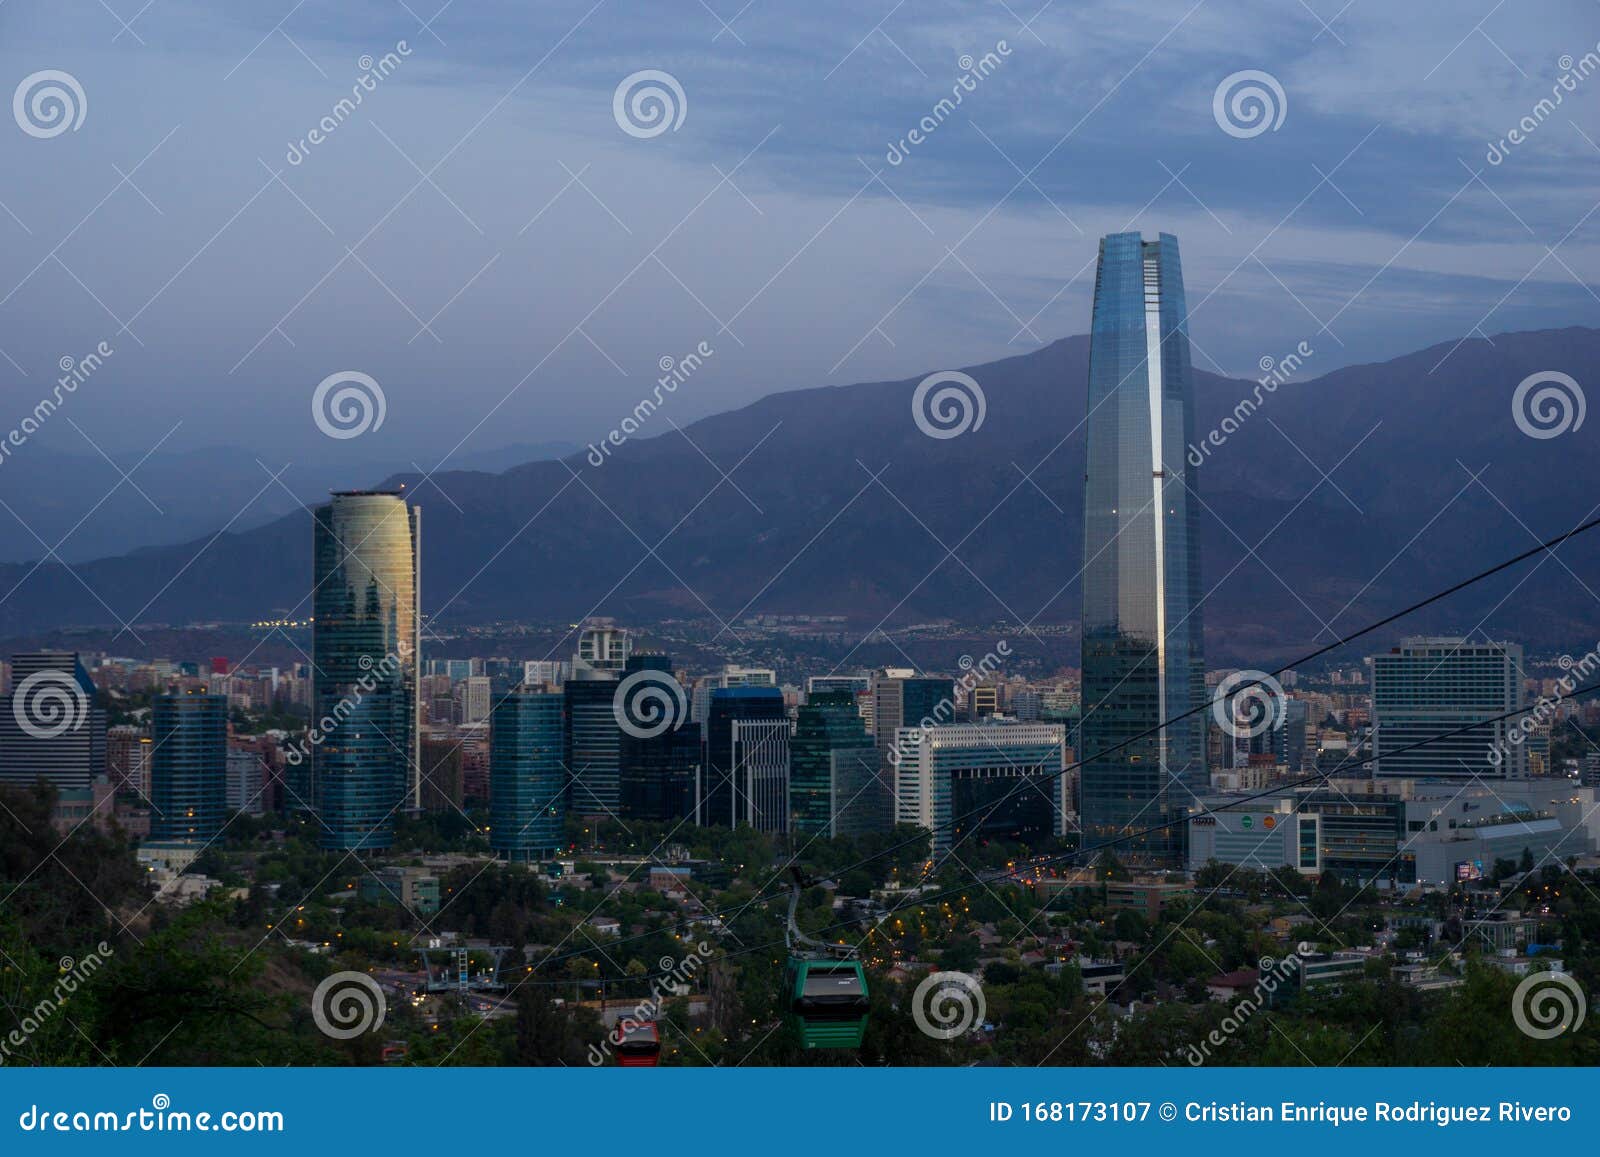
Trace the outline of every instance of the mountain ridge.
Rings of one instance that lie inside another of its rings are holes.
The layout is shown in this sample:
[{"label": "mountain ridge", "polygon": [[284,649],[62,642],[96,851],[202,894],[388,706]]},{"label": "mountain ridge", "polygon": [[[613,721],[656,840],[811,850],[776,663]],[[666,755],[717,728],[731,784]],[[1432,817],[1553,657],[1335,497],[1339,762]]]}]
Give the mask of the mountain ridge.
[{"label": "mountain ridge", "polygon": [[[1081,492],[1088,339],[1080,334],[965,371],[981,384],[987,408],[982,426],[950,439],[928,438],[912,419],[911,396],[920,378],[784,390],[678,428],[669,425],[671,397],[647,421],[664,429],[628,439],[595,468],[583,450],[494,472],[396,473],[424,507],[422,605],[442,622],[572,618],[593,612],[643,620],[687,616],[731,622],[747,612],[841,613],[863,626],[935,619],[1003,623],[1024,636],[1030,624],[1075,622],[1082,537]],[[1511,415],[1512,392],[1526,376],[1555,368],[1590,382],[1600,361],[1600,330],[1570,327],[1443,343],[1390,360],[1309,375],[1315,356],[1247,413],[1198,472],[1208,648],[1216,656],[1267,658],[1311,637],[1324,641],[1571,527],[1600,502],[1580,467],[1595,454],[1594,424],[1546,440],[1525,436]],[[71,624],[252,620],[294,613],[310,589],[310,518],[302,509],[261,526],[75,565],[0,565],[0,633],[12,635]],[[1600,635],[1600,603],[1584,573],[1596,573],[1600,547],[1583,540],[1432,610],[1406,629],[1486,630],[1553,647]],[[1256,384],[1195,370],[1195,441],[1219,425]]]}]

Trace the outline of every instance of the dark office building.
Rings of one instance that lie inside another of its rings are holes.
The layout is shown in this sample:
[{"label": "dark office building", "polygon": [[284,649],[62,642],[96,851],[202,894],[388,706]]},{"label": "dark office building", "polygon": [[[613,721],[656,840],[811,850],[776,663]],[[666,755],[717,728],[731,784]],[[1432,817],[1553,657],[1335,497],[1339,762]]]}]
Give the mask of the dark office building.
[{"label": "dark office building", "polygon": [[956,719],[953,679],[922,676],[883,676],[876,677],[874,684],[874,716],[879,746],[888,746],[893,740],[893,732],[901,727],[936,726],[951,723]]},{"label": "dark office building", "polygon": [[1013,841],[1035,846],[1054,835],[1056,821],[1056,801],[1060,794],[1058,785],[1045,778],[1053,770],[1046,764],[1043,770],[1033,765],[1020,770],[1023,775],[1044,780],[1035,790],[1021,790],[1017,782],[1018,775],[995,776],[993,769],[965,768],[954,771],[950,779],[952,826],[950,842],[957,845],[969,839],[980,843],[989,839]]},{"label": "dark office building", "polygon": [[623,770],[621,789],[621,814],[624,819],[651,822],[673,822],[694,816],[703,751],[702,726],[686,720],[679,728],[649,740],[637,740],[625,735],[622,740]]},{"label": "dark office building", "polygon": [[535,860],[550,856],[563,846],[566,780],[565,761],[564,697],[558,693],[517,689],[497,699],[491,713],[490,788],[490,846],[498,854],[507,860]]},{"label": "dark office building", "polygon": [[12,657],[12,692],[0,699],[0,783],[28,787],[42,779],[62,790],[86,790],[107,771],[105,710],[94,705],[95,688],[77,653],[45,651],[18,654]]},{"label": "dark office building", "polygon": [[460,743],[452,739],[425,738],[421,743],[422,761],[422,798],[424,812],[458,812],[465,806],[464,777],[464,761]]},{"label": "dark office building", "polygon": [[195,693],[159,696],[153,700],[151,734],[151,837],[156,841],[206,844],[217,836],[227,819],[227,736],[228,714],[226,696]]},{"label": "dark office building", "polygon": [[1302,844],[1309,838],[1313,860],[1320,845],[1322,868],[1345,882],[1387,880],[1391,885],[1415,883],[1417,876],[1417,856],[1406,835],[1407,805],[1403,798],[1361,795],[1353,798],[1340,791],[1311,791],[1301,798],[1300,808],[1304,816],[1315,816],[1315,825],[1305,824],[1300,833]]},{"label": "dark office building", "polygon": [[886,830],[891,826],[892,795],[878,773],[878,757],[872,738],[867,732],[852,691],[815,692],[798,711],[795,730],[790,742],[790,810],[792,831],[834,837]]},{"label": "dark office building", "polygon": [[615,705],[619,683],[613,672],[576,668],[563,687],[566,711],[566,754],[569,810],[580,816],[616,817],[619,805],[619,770],[621,731],[616,718]]},{"label": "dark office building", "polygon": [[749,813],[748,766],[751,757],[746,741],[740,738],[736,724],[787,721],[782,692],[777,687],[763,686],[718,688],[712,692],[708,713],[699,818],[700,824],[736,826],[736,819]]},{"label": "dark office building", "polygon": [[626,660],[616,711],[620,713],[619,774],[620,814],[625,821],[670,822],[693,818],[702,754],[702,725],[689,720],[688,695],[673,675],[670,657],[657,654],[633,654]]}]

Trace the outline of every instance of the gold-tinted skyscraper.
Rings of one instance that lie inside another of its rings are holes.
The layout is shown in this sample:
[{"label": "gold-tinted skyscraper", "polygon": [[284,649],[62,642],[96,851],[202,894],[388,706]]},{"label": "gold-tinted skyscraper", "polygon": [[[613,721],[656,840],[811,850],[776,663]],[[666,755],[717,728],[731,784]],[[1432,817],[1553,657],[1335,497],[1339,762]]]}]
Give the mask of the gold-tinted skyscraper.
[{"label": "gold-tinted skyscraper", "polygon": [[420,507],[408,508],[400,491],[335,491],[330,502],[314,510],[314,582],[312,787],[322,847],[338,850],[379,850],[391,846],[396,812],[421,808],[420,744],[418,703]]}]

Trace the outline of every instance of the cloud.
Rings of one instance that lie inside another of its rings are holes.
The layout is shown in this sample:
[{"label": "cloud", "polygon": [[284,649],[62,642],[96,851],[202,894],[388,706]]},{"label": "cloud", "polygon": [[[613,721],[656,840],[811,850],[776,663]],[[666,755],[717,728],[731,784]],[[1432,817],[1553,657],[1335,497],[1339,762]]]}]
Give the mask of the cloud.
[{"label": "cloud", "polygon": [[[357,368],[382,380],[391,406],[376,452],[428,455],[522,439],[588,441],[634,403],[658,359],[712,339],[719,355],[680,403],[690,419],[780,388],[904,376],[1001,355],[1086,328],[1096,238],[1129,227],[1181,235],[1199,361],[1238,371],[1337,313],[1327,365],[1385,357],[1504,318],[1563,324],[1592,318],[1593,295],[1555,260],[1538,261],[1600,198],[1580,128],[1597,139],[1591,93],[1463,191],[1485,145],[1546,91],[1556,56],[1597,39],[1593,6],[1554,4],[1534,16],[1501,8],[1477,31],[1429,10],[1314,0],[1330,30],[1300,4],[1184,1],[1073,4],[843,3],[711,8],[615,0],[449,6],[426,28],[433,7],[376,2],[283,11],[162,1],[111,45],[50,8],[6,6],[0,76],[63,66],[83,80],[91,107],[83,131],[49,142],[0,131],[6,213],[1,213],[0,349],[27,373],[0,386],[0,403],[29,407],[58,358],[112,333],[120,343],[115,373],[84,420],[140,451],[180,418],[188,445],[250,438],[311,455],[330,453],[305,413],[310,389],[332,371]],[[1248,141],[1224,135],[1211,116],[1215,84],[1244,67],[1272,71],[1288,94],[1284,127]],[[624,75],[661,68],[681,82],[689,107],[679,130],[638,141],[615,125],[611,94]],[[405,63],[296,165],[286,155],[358,82],[362,54],[380,55],[406,39]],[[1011,51],[901,164],[884,157],[959,82],[962,54],[980,56],[1004,39]],[[1597,268],[1593,229],[1578,229],[1558,252],[1581,278]]]}]

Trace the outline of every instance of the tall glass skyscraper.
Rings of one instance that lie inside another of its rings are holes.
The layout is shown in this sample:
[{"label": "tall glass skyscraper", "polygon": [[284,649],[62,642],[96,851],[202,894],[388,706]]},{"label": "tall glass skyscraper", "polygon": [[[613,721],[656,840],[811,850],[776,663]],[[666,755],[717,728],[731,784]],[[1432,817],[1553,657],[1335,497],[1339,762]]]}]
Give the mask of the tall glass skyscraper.
[{"label": "tall glass skyscraper", "polygon": [[418,689],[420,508],[408,508],[400,492],[334,491],[331,502],[314,509],[314,581],[312,786],[322,848],[373,851],[391,846],[395,814],[403,808],[421,809]]},{"label": "tall glass skyscraper", "polygon": [[1203,710],[1142,739],[1132,738],[1205,703],[1197,506],[1190,498],[1195,476],[1184,456],[1193,432],[1193,396],[1184,293],[1177,239],[1167,233],[1148,243],[1136,232],[1102,238],[1095,286],[1089,367],[1083,589],[1081,819],[1085,846],[1171,821],[1173,826],[1117,846],[1117,854],[1180,864],[1186,825],[1175,822],[1208,783]]},{"label": "tall glass skyscraper", "polygon": [[[635,712],[646,709],[661,713],[638,721],[640,726],[621,729],[619,744],[619,812],[623,821],[672,822],[693,818],[703,751],[702,725],[687,718],[687,696],[674,676],[671,659],[665,654],[630,654],[625,663],[625,682],[619,685],[613,715],[622,712],[632,720]],[[631,711],[627,698],[634,698]]]},{"label": "tall glass skyscraper", "polygon": [[226,695],[188,693],[158,696],[152,701],[151,752],[151,836],[157,841],[206,844],[217,836],[227,817],[228,703]]},{"label": "tall glass skyscraper", "polygon": [[566,757],[568,772],[568,807],[575,815],[598,818],[616,818],[620,804],[620,766],[622,733],[616,718],[615,706],[619,683],[615,672],[575,664],[571,677],[563,685],[566,707]]},{"label": "tall glass skyscraper", "polygon": [[560,693],[517,689],[497,699],[491,718],[490,808],[490,848],[508,860],[531,860],[554,854],[562,846],[567,780],[565,765],[564,697]]},{"label": "tall glass skyscraper", "polygon": [[892,791],[878,774],[878,752],[857,707],[856,695],[849,690],[814,691],[797,711],[796,726],[790,745],[790,801],[791,828],[795,833],[833,837],[888,830],[891,823]]},{"label": "tall glass skyscraper", "polygon": [[[764,830],[787,830],[789,735],[783,693],[776,687],[748,686],[716,689],[712,692],[705,735],[706,747],[698,821],[703,825],[746,823]],[[776,780],[780,762],[782,766],[782,800],[778,801]]]}]

